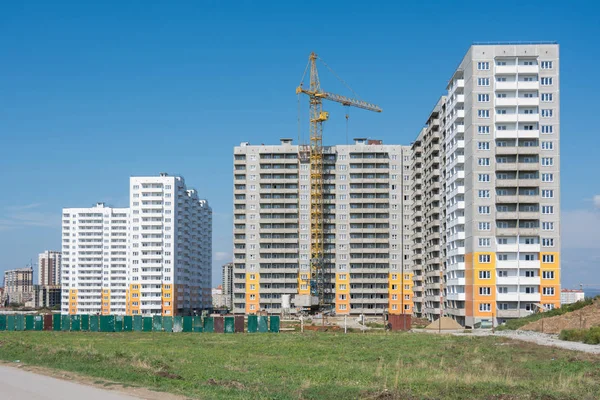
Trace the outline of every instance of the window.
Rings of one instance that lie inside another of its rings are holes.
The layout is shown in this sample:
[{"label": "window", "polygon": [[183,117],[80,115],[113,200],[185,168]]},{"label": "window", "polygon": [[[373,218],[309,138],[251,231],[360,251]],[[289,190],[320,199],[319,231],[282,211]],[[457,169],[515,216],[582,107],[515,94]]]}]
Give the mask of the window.
[{"label": "window", "polygon": [[491,256],[488,254],[480,254],[479,257],[479,262],[482,263],[490,263],[491,261]]},{"label": "window", "polygon": [[489,110],[485,109],[479,109],[478,112],[478,117],[481,118],[489,118]]},{"label": "window", "polygon": [[479,279],[491,279],[491,272],[486,270],[482,271],[479,271]]},{"label": "window", "polygon": [[542,176],[542,182],[553,182],[553,174],[551,173],[543,173]]},{"label": "window", "polygon": [[490,191],[488,190],[479,190],[478,193],[478,197],[481,198],[490,198]]},{"label": "window", "polygon": [[552,134],[553,132],[553,126],[549,125],[543,125],[541,131],[541,133],[546,134]]},{"label": "window", "polygon": [[478,133],[481,134],[489,134],[490,132],[490,127],[486,125],[482,125],[478,126]]},{"label": "window", "polygon": [[498,270],[497,272],[497,276],[500,277],[508,277],[508,271],[504,270]]},{"label": "window", "polygon": [[542,61],[541,64],[541,69],[552,69],[553,67],[553,61]]},{"label": "window", "polygon": [[553,78],[551,77],[542,77],[540,81],[542,86],[548,86],[553,84]]},{"label": "window", "polygon": [[496,128],[496,130],[500,131],[504,131],[507,130],[507,126],[505,125],[497,125]]},{"label": "window", "polygon": [[507,94],[505,93],[498,92],[497,94],[496,92],[496,97],[499,98],[507,98]]},{"label": "window", "polygon": [[489,166],[490,164],[490,159],[488,158],[478,158],[478,165],[483,166]]},{"label": "window", "polygon": [[479,230],[482,231],[490,231],[491,227],[491,226],[489,222],[479,222],[478,225]]},{"label": "window", "polygon": [[479,294],[482,295],[487,295],[485,296],[491,295],[491,288],[489,287],[480,287],[479,290]]},{"label": "window", "polygon": [[554,263],[554,255],[550,254],[544,254],[542,257],[542,262],[545,263]]},{"label": "window", "polygon": [[544,117],[552,117],[553,115],[553,110],[551,109],[542,109],[541,112],[542,110],[541,116]]},{"label": "window", "polygon": [[554,196],[554,191],[549,189],[545,189],[541,191],[542,195],[542,198],[553,198]]},{"label": "window", "polygon": [[542,278],[545,279],[554,279],[554,271],[543,271],[542,274]]},{"label": "window", "polygon": [[501,61],[497,60],[496,63],[497,66],[506,66],[507,64],[507,62],[505,61]]},{"label": "window", "polygon": [[501,114],[503,115],[507,114],[507,110],[505,109],[497,109],[496,112],[497,114]]},{"label": "window", "polygon": [[488,174],[478,174],[478,181],[481,182],[490,182],[490,175]]},{"label": "window", "polygon": [[489,94],[478,94],[478,98],[477,96],[479,102],[489,102],[490,100]]},{"label": "window", "polygon": [[490,79],[488,78],[478,78],[477,81],[478,86],[489,86],[490,84]]},{"label": "window", "polygon": [[552,222],[542,222],[542,230],[547,231],[553,231],[554,229],[554,223]]},{"label": "window", "polygon": [[490,214],[490,207],[488,206],[479,206],[478,209],[479,214]]},{"label": "window", "polygon": [[552,166],[553,164],[553,158],[551,157],[542,157],[541,161],[541,165],[544,166]]},{"label": "window", "polygon": [[508,255],[506,254],[498,254],[497,257],[498,260],[501,261],[507,261],[508,259]]},{"label": "window", "polygon": [[553,296],[555,294],[554,287],[544,287],[543,290],[543,295],[549,296]]},{"label": "window", "polygon": [[554,247],[554,239],[552,238],[542,238],[542,246],[545,247]]},{"label": "window", "polygon": [[541,149],[544,150],[553,150],[553,142],[549,141],[542,141],[541,144]]},{"label": "window", "polygon": [[496,79],[497,82],[506,82],[507,80],[507,78],[502,76],[497,76]]},{"label": "window", "polygon": [[489,62],[478,62],[477,65],[477,69],[480,70],[489,70],[490,68]]},{"label": "window", "polygon": [[551,93],[542,93],[541,96],[541,101],[544,102],[552,102],[553,100],[553,94]]},{"label": "window", "polygon": [[480,303],[479,306],[479,311],[483,312],[487,312],[491,311],[491,304],[489,303]]},{"label": "window", "polygon": [[478,142],[478,149],[481,150],[489,150],[490,148],[490,143],[486,141],[484,142]]},{"label": "window", "polygon": [[481,247],[490,247],[491,243],[491,242],[490,238],[479,238],[478,240],[480,248]]},{"label": "window", "polygon": [[542,214],[553,214],[553,206],[543,206],[541,207],[542,211]]}]

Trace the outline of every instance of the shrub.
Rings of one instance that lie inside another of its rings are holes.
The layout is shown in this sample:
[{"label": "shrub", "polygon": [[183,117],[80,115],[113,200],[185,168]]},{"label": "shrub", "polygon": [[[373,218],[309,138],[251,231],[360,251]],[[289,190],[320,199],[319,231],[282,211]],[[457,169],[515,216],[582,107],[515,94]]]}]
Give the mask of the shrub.
[{"label": "shrub", "polygon": [[559,339],[569,341],[582,342],[588,344],[600,344],[600,327],[593,327],[589,329],[570,329],[562,330],[559,335]]},{"label": "shrub", "polygon": [[586,335],[584,339],[584,343],[589,344],[600,344],[600,327],[594,327],[590,328]]}]

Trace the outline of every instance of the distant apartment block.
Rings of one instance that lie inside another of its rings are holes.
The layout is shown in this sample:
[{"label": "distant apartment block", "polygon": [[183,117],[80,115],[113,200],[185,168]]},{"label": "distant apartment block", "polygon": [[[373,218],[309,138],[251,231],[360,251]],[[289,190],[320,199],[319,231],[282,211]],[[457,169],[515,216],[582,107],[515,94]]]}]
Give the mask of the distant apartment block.
[{"label": "distant apartment block", "polygon": [[[387,310],[392,314],[412,313],[413,304],[412,293],[411,243],[410,146],[384,145],[380,141],[358,138],[353,144],[324,147],[325,258],[326,302],[333,305],[337,314],[381,314]],[[281,312],[282,295],[296,296],[309,294],[310,252],[310,180],[308,148],[291,144],[291,139],[282,139],[280,145],[251,145],[246,142],[234,148],[234,229],[233,308],[235,313]]]},{"label": "distant apartment block", "polygon": [[483,320],[503,320],[527,315],[538,308],[549,309],[560,306],[560,122],[559,55],[558,44],[517,44],[473,45],[451,77],[446,94],[438,103],[413,146],[413,211],[415,274],[415,313],[433,320],[440,314],[448,315],[464,325],[471,326]]},{"label": "distant apartment block", "polygon": [[225,298],[225,305],[231,309],[233,302],[233,263],[227,263],[222,266],[222,293]]},{"label": "distant apartment block", "polygon": [[570,304],[580,301],[581,301],[585,299],[585,295],[583,290],[577,289],[562,289],[561,292],[560,301],[561,305]]},{"label": "distant apartment block", "polygon": [[60,251],[46,251],[38,255],[38,285],[60,285],[62,259],[62,255]]},{"label": "distant apartment block", "polygon": [[185,315],[211,306],[210,288],[212,253],[212,212],[206,200],[199,199],[195,190],[186,188],[183,178],[162,174],[157,177],[131,177],[130,182],[130,208],[113,208],[100,203],[90,208],[67,208],[63,209],[62,288],[62,314],[166,315]]},{"label": "distant apartment block", "polygon": [[3,301],[12,304],[24,304],[32,301],[33,297],[33,268],[30,267],[8,270],[4,272],[4,290],[3,294],[4,298]]},{"label": "distant apartment block", "polygon": [[121,315],[125,314],[128,276],[128,240],[129,208],[110,208],[103,203],[98,203],[92,208],[64,208],[62,218],[62,293],[61,310],[63,314],[114,314]]},{"label": "distant apartment block", "polygon": [[211,307],[212,253],[212,211],[207,201],[199,198],[196,190],[187,188],[182,177],[162,174],[157,177],[134,177],[130,179],[131,240],[130,244],[131,278],[129,285],[128,314],[143,314],[181,315]]}]

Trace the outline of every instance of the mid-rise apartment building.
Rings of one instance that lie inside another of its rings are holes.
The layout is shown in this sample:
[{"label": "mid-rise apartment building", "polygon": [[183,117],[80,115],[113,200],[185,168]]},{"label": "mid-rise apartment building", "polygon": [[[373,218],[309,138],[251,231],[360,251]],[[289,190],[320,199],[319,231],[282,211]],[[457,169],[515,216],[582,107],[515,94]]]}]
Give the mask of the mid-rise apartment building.
[{"label": "mid-rise apartment building", "polygon": [[61,270],[62,260],[60,251],[46,251],[38,255],[38,285],[60,285]]},{"label": "mid-rise apartment building", "polygon": [[164,315],[185,315],[211,307],[212,213],[207,201],[199,198],[195,190],[186,188],[183,177],[162,175],[153,177],[131,177],[130,182],[130,208],[113,208],[100,203],[90,208],[63,208],[62,283],[62,314]]},{"label": "mid-rise apartment building", "polygon": [[4,271],[4,281],[3,302],[6,302],[10,304],[24,304],[30,302],[33,298],[33,267],[26,267]]},{"label": "mid-rise apartment building", "polygon": [[[437,293],[437,282],[424,280],[423,291],[418,292],[417,304],[424,303],[421,314],[433,318],[440,313],[451,316],[462,324],[471,326],[483,320],[503,320],[527,315],[539,307],[549,309],[560,306],[560,196],[559,53],[557,43],[472,45],[448,83],[446,99],[438,103],[425,128],[412,148],[424,154],[427,144],[436,147],[437,137],[426,135],[438,125],[439,132],[440,200],[432,203],[431,213],[440,215],[440,264],[444,278],[441,288],[444,299],[442,310],[436,311],[436,303],[429,295]],[[413,177],[424,176],[428,173],[426,163],[413,161]],[[425,274],[429,265],[434,272],[438,262],[423,262]],[[436,260],[435,249],[430,259]]]},{"label": "mid-rise apartment building", "polygon": [[199,198],[196,190],[187,188],[182,177],[162,173],[158,177],[131,177],[130,182],[130,201],[131,223],[129,252],[131,264],[127,314],[151,314],[174,315],[188,314],[211,307],[212,253],[212,211],[207,201]]},{"label": "mid-rise apartment building", "polygon": [[128,273],[128,260],[127,256],[128,238],[129,208],[110,208],[103,203],[97,203],[94,207],[84,208],[64,208],[62,218],[62,268],[61,283],[62,289],[61,312],[65,314],[125,314]]},{"label": "mid-rise apartment building", "polygon": [[[324,146],[324,216],[326,303],[334,305],[336,314],[351,314],[412,313],[412,281],[410,239],[411,224],[410,171],[410,146],[384,145],[383,143],[360,138],[353,145]],[[252,145],[244,143],[234,149],[234,231],[233,308],[235,313],[255,313],[261,310],[281,312],[282,295],[308,295],[310,267],[310,195],[309,148],[293,145],[291,139],[282,139],[280,145]]]}]

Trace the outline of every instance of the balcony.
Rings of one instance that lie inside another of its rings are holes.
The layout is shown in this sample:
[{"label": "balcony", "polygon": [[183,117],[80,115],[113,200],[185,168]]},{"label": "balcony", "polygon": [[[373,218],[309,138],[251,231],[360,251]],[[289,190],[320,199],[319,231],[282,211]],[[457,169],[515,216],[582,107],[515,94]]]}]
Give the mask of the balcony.
[{"label": "balcony", "polygon": [[540,217],[540,213],[538,212],[521,212],[521,210],[518,214],[518,218],[521,219],[533,220],[541,218]]},{"label": "balcony", "polygon": [[512,203],[516,203],[518,202],[519,196],[515,195],[497,195],[496,198],[496,203],[508,203],[508,204]]},{"label": "balcony", "polygon": [[539,70],[538,71],[538,66],[537,64],[535,65],[519,65],[517,66],[517,70],[519,74],[537,74]]},{"label": "balcony", "polygon": [[498,139],[509,138],[517,138],[518,136],[518,131],[514,129],[510,130],[496,130],[496,138]]},{"label": "balcony", "polygon": [[[499,220],[516,220],[518,217],[518,213],[515,211],[512,212],[508,211],[506,212],[496,212],[496,219]],[[502,198],[507,197],[512,197],[510,196],[497,196]]]},{"label": "balcony", "polygon": [[496,179],[496,187],[517,187],[518,185],[518,180],[516,179]]},{"label": "balcony", "polygon": [[518,70],[517,65],[513,64],[514,65],[496,65],[495,68],[495,73],[498,74],[516,74]]},{"label": "balcony", "polygon": [[534,130],[518,130],[517,133],[518,138],[539,138],[540,133],[538,129]]},{"label": "balcony", "polygon": [[500,82],[496,81],[498,82],[495,82],[495,89],[498,90],[516,90],[517,88],[517,83],[516,81],[512,81]]},{"label": "balcony", "polygon": [[517,163],[513,162],[505,162],[503,163],[496,163],[496,170],[499,171],[517,171]]},{"label": "balcony", "polygon": [[517,104],[520,106],[538,106],[539,104],[539,98],[537,97],[518,97],[517,100]]},{"label": "balcony", "polygon": [[517,106],[518,102],[517,98],[515,97],[506,97],[504,98],[496,98],[495,101],[495,105],[498,106]]},{"label": "balcony", "polygon": [[513,244],[498,244],[496,247],[497,252],[517,252],[519,249],[518,245],[515,243]]},{"label": "balcony", "polygon": [[519,149],[515,146],[496,146],[496,154],[499,155],[516,155]]},{"label": "balcony", "polygon": [[534,82],[528,81],[519,81],[517,87],[520,90],[539,90],[539,81],[532,81]]},{"label": "balcony", "polygon": [[539,122],[539,115],[538,113],[532,114],[519,113],[518,116],[519,123],[520,122]]},{"label": "balcony", "polygon": [[518,114],[500,114],[496,113],[495,116],[495,121],[498,122],[509,122],[516,123],[518,120]]},{"label": "balcony", "polygon": [[[518,251],[522,252],[533,252],[533,253],[542,251],[541,250],[541,248],[540,244],[527,244],[519,243],[518,247]],[[539,260],[537,263],[537,267],[539,267]],[[517,251],[517,250],[513,250],[516,251]]]}]

